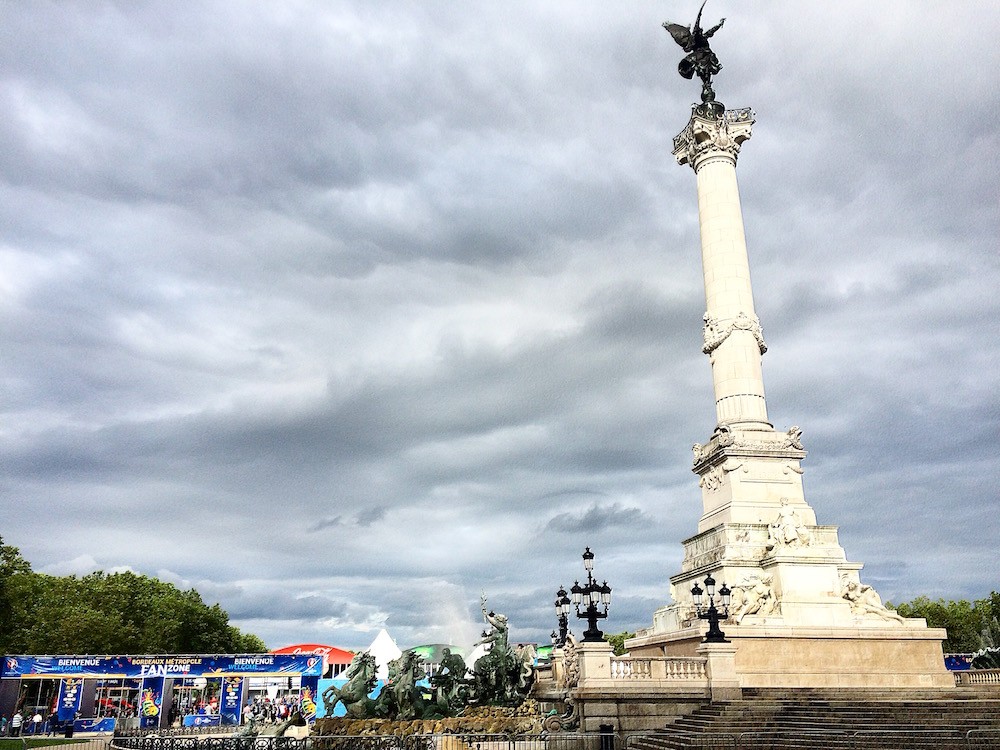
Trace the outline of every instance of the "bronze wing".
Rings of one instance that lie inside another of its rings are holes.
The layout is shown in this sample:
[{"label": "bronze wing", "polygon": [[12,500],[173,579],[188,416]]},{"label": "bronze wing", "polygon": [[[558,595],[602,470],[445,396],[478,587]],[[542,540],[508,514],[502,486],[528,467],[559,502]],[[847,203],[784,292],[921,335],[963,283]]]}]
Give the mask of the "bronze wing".
[{"label": "bronze wing", "polygon": [[689,46],[692,41],[692,35],[690,31],[687,27],[677,24],[668,22],[664,22],[662,25],[670,34],[678,45],[679,45],[686,51],[690,51]]}]

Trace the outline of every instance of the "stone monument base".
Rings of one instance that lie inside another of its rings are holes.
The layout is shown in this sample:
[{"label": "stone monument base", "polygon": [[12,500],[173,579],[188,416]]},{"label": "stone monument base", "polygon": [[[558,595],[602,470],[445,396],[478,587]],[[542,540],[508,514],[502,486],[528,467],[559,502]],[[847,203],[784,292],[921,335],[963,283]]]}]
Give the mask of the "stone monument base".
[{"label": "stone monument base", "polygon": [[[896,690],[955,690],[954,676],[945,668],[941,643],[947,637],[944,629],[927,628],[923,620],[908,620],[904,627],[831,627],[723,625],[727,637],[735,648],[735,669],[740,688],[865,689]],[[629,652],[632,657],[688,657],[698,655],[706,626],[699,625],[670,633],[646,633],[628,641]]]},{"label": "stone monument base", "polygon": [[355,719],[344,717],[323,717],[316,720],[311,736],[400,736],[434,734],[536,734],[542,731],[543,718],[536,700],[528,698],[518,707],[488,706],[470,707],[463,716],[417,720]]}]

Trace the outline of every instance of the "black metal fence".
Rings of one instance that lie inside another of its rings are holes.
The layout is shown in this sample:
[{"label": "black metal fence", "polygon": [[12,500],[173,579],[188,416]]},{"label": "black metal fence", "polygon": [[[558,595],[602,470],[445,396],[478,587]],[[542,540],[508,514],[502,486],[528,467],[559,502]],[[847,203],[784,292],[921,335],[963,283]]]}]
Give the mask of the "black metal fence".
[{"label": "black metal fence", "polygon": [[752,731],[737,733],[723,733],[699,734],[680,732],[662,732],[654,734],[629,736],[625,743],[625,750],[666,750],[674,748],[689,748],[693,750],[885,750],[889,748],[896,750],[997,750],[1000,746],[1000,728],[966,730],[944,729],[882,730],[877,729],[841,730]]},{"label": "black metal fence", "polygon": [[238,732],[242,727],[234,725],[225,725],[223,726],[177,727],[163,728],[142,728],[116,729],[114,733],[115,738],[160,737],[185,737],[210,735],[214,736],[232,734]]},{"label": "black metal fence", "polygon": [[305,738],[262,736],[255,737],[229,736],[170,736],[152,735],[116,736],[111,743],[111,750],[620,750],[616,735],[555,733],[535,735],[451,734],[395,736],[389,735],[354,736],[312,736]]},{"label": "black metal fence", "polygon": [[311,736],[303,739],[271,736],[245,737],[236,735],[220,736],[216,727],[216,736],[149,735],[116,736],[111,740],[109,750],[668,750],[672,748],[690,748],[694,750],[886,750],[890,748],[902,750],[997,750],[1000,746],[1000,729],[947,730],[834,730],[752,731],[737,733],[690,734],[682,732],[660,732],[653,734],[628,736],[625,740],[614,734],[576,734],[562,733],[531,735],[451,734],[394,736]]}]

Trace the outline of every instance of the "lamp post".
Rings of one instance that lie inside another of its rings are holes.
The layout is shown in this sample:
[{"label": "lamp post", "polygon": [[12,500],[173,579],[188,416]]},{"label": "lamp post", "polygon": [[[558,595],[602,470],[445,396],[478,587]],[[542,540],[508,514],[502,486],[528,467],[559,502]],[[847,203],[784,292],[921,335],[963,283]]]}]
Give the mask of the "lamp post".
[{"label": "lamp post", "polygon": [[588,621],[588,628],[584,633],[583,642],[603,641],[603,633],[598,627],[598,620],[608,617],[608,609],[611,599],[611,589],[606,580],[602,584],[598,584],[592,575],[594,555],[588,546],[583,554],[584,565],[587,572],[587,585],[581,586],[577,580],[571,588],[572,601],[576,609],[576,616]]},{"label": "lamp post", "polygon": [[[709,620],[709,629],[703,641],[707,643],[728,643],[724,633],[719,627],[719,622],[729,617],[728,609],[731,597],[731,591],[724,583],[718,592],[724,612],[720,612],[715,606],[716,580],[709,574],[705,580],[705,590],[703,591],[697,582],[691,590],[696,610],[697,618]],[[702,608],[702,597],[706,592],[708,597],[708,608]]]},{"label": "lamp post", "polygon": [[558,640],[554,641],[557,646],[561,647],[565,645],[568,634],[568,619],[571,601],[564,587],[560,586],[556,594],[555,604],[555,608],[558,624]]}]

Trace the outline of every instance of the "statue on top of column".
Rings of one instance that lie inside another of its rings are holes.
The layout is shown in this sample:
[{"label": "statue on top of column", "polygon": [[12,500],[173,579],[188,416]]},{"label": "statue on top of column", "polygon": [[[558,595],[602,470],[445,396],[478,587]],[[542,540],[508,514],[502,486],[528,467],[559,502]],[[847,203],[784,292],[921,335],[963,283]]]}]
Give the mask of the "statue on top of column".
[{"label": "statue on top of column", "polygon": [[681,76],[690,80],[696,74],[702,82],[702,105],[698,109],[704,109],[706,114],[720,115],[724,110],[724,106],[720,103],[715,102],[715,93],[712,87],[712,76],[718,73],[722,67],[716,55],[711,49],[708,40],[724,25],[725,17],[719,23],[707,30],[702,29],[700,22],[705,3],[703,2],[692,28],[668,22],[663,23],[663,27],[670,33],[673,38],[688,54],[678,65],[678,70]]}]

